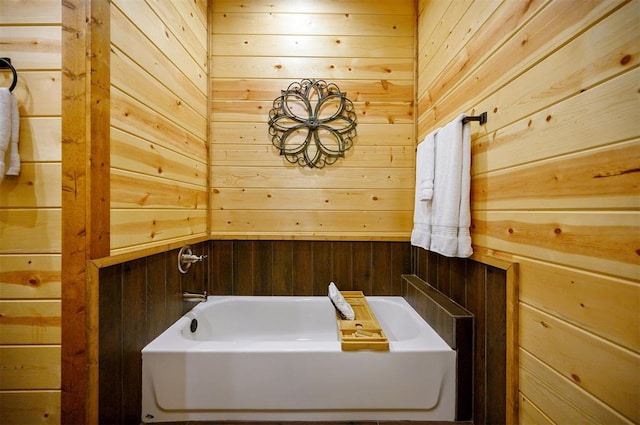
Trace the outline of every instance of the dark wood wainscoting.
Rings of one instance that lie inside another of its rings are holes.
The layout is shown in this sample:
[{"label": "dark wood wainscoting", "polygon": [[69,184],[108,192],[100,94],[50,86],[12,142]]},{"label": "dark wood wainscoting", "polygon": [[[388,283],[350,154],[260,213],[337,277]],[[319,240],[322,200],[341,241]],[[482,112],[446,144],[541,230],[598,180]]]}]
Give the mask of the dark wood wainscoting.
[{"label": "dark wood wainscoting", "polygon": [[342,290],[361,290],[370,295],[403,295],[402,274],[414,274],[475,315],[475,333],[473,383],[473,424],[504,423],[505,365],[505,271],[472,260],[450,259],[412,247],[406,242],[289,241],[207,241],[192,245],[194,253],[209,255],[205,262],[195,264],[186,275],[177,271],[177,249],[101,268],[99,273],[99,421],[104,424],[140,424],[141,390],[141,349],[193,305],[182,301],[181,294],[185,290],[199,292],[206,290],[209,294],[256,295],[324,295],[331,280]]},{"label": "dark wood wainscoting", "polygon": [[506,316],[507,296],[507,271],[469,259],[450,258],[412,246],[412,272],[474,315],[475,327],[473,357],[473,406],[472,419],[474,424],[505,424],[507,381],[507,348],[506,344],[507,334]]},{"label": "dark wood wainscoting", "polygon": [[101,424],[139,424],[141,404],[141,349],[193,305],[182,302],[181,295],[183,291],[201,292],[206,289],[209,294],[231,295],[324,295],[331,280],[343,290],[360,290],[373,295],[401,295],[401,275],[409,273],[411,265],[411,251],[408,243],[396,242],[262,241],[210,241],[192,245],[194,254],[208,254],[207,261],[193,265],[186,275],[177,271],[178,249],[99,269],[99,419]]}]

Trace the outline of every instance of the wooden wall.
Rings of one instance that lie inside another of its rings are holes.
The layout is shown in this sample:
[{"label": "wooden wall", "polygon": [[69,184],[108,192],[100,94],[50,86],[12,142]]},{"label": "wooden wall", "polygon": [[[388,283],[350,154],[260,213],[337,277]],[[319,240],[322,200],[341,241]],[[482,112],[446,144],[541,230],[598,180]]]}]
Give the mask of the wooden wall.
[{"label": "wooden wall", "polygon": [[116,254],[207,234],[208,187],[208,62],[207,1],[168,1],[155,0],[143,1],[115,0],[111,2],[111,145],[111,253]]},{"label": "wooden wall", "polygon": [[[211,9],[211,213],[210,228],[215,238],[328,238],[358,240],[407,239],[411,228],[414,155],[414,42],[415,16],[413,0],[299,2],[294,0],[271,2],[247,2],[239,0],[215,0]],[[289,164],[271,143],[267,123],[274,99],[293,82],[298,82],[305,78],[318,79],[335,83],[355,103],[358,137],[352,149],[335,164],[320,170]]]},{"label": "wooden wall", "polygon": [[519,405],[521,423],[640,423],[640,315],[638,198],[639,174],[638,80],[640,5],[638,1],[535,1],[487,1],[419,2],[418,45],[418,141],[462,112],[489,112],[489,120],[485,127],[472,126],[472,235],[475,251],[503,256],[520,264],[519,340],[520,382]]},{"label": "wooden wall", "polygon": [[[61,195],[60,190],[61,148],[61,6],[58,0],[39,0],[37,8],[29,1],[0,0],[0,57],[10,57],[18,73],[18,83],[13,92],[18,100],[20,116],[20,153],[23,161],[19,178],[6,176],[0,186],[0,422],[6,425],[32,423],[55,424],[60,422],[61,266]],[[12,80],[11,71],[1,70],[0,86],[8,87]]]}]

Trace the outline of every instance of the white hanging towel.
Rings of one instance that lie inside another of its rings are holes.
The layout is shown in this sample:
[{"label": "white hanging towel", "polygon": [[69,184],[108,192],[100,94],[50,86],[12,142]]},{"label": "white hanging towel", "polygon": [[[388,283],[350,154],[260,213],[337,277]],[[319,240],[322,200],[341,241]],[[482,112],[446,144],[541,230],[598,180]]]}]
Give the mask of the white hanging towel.
[{"label": "white hanging towel", "polygon": [[414,212],[414,226],[411,237],[411,244],[426,249],[430,249],[431,237],[431,211],[433,192],[435,165],[434,145],[436,136],[438,129],[427,135],[424,141],[418,145],[416,156],[416,176],[415,189]]},{"label": "white hanging towel", "polygon": [[[469,229],[470,223],[470,165],[471,161],[470,138],[470,125],[461,123],[465,115],[461,115],[450,123],[432,133],[434,138],[433,151],[429,154],[429,144],[424,145],[425,154],[433,157],[433,194],[431,199],[422,200],[422,184],[418,192],[418,183],[429,175],[430,170],[422,169],[430,166],[431,162],[417,155],[416,170],[416,197],[414,215],[414,229],[412,233],[412,244],[449,257],[468,257],[473,254]],[[430,134],[425,141],[429,140]]]},{"label": "white hanging towel", "polygon": [[5,175],[19,175],[20,171],[20,158],[18,149],[19,133],[19,116],[17,100],[8,88],[1,87],[0,90],[0,181],[1,183]]}]

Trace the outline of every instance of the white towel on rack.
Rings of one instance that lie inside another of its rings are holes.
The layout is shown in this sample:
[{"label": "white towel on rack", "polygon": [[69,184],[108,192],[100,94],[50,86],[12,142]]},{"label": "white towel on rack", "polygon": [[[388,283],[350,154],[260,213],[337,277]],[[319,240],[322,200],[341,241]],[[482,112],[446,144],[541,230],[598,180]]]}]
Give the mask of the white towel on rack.
[{"label": "white towel on rack", "polygon": [[432,204],[432,233],[430,250],[449,257],[469,257],[472,252],[469,232],[470,216],[469,194],[470,186],[470,124],[462,124],[465,115],[461,115],[439,130],[435,144],[435,163],[434,192]]},{"label": "white towel on rack", "polygon": [[[19,135],[19,116],[17,100],[8,88],[1,87],[0,90],[0,181],[1,183],[5,175],[19,175],[20,171],[20,158],[18,149]],[[7,158],[8,160],[8,168],[7,165]]]},{"label": "white towel on rack", "polygon": [[436,135],[439,129],[437,129],[427,135],[423,142],[418,145],[416,155],[416,176],[415,189],[414,212],[414,225],[411,236],[411,241],[412,245],[428,249],[430,248],[431,238],[431,212],[435,167],[435,151],[434,151]]},{"label": "white towel on rack", "polygon": [[[414,207],[414,226],[411,238],[411,244],[450,257],[469,257],[472,253],[470,231],[470,167],[471,161],[470,138],[470,125],[461,123],[465,115],[461,115],[452,122],[428,135],[424,142],[419,145],[416,157],[416,187]],[[433,172],[433,193],[431,199],[425,199],[422,182],[427,180]],[[433,143],[425,143],[433,139]]]}]

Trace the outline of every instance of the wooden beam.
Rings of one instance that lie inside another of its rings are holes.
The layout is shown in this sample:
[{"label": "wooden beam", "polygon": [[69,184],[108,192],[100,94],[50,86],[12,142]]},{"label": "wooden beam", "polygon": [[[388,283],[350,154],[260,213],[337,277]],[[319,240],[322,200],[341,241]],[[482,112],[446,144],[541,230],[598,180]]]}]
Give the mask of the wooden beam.
[{"label": "wooden beam", "polygon": [[62,5],[62,214],[62,363],[61,422],[67,424],[97,423],[97,367],[90,362],[91,354],[97,352],[97,310],[93,297],[88,297],[86,265],[88,260],[109,255],[110,246],[109,235],[109,176],[110,74],[109,70],[110,14],[108,0],[66,0]]}]

